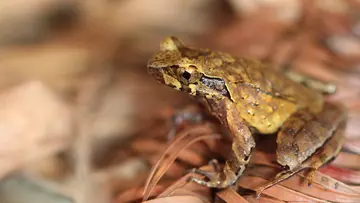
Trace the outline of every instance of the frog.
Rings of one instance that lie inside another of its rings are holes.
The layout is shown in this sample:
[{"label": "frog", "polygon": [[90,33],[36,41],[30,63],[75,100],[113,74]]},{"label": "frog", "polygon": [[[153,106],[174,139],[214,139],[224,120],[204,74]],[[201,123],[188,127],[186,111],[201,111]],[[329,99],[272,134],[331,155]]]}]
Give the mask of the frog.
[{"label": "frog", "polygon": [[[256,145],[254,135],[264,136],[276,134],[276,160],[284,169],[266,186],[260,188],[260,192],[272,184],[283,180],[295,173],[307,167],[313,172],[337,156],[344,141],[344,129],[346,128],[347,112],[343,105],[326,101],[324,96],[326,91],[322,92],[320,88],[312,88],[310,83],[302,83],[298,79],[294,80],[287,76],[283,72],[275,70],[268,65],[260,61],[243,57],[235,57],[227,53],[203,48],[197,48],[185,45],[181,40],[173,36],[164,39],[160,44],[160,51],[151,58],[147,65],[148,73],[159,82],[179,91],[185,92],[203,105],[211,115],[213,115],[232,136],[231,154],[222,168],[211,173],[197,169],[192,170],[203,175],[207,178],[190,178],[194,182],[212,188],[222,189],[234,185],[241,176],[246,168]],[[319,150],[327,145],[326,151],[317,155]],[[310,164],[305,161],[314,160]],[[309,175],[310,183],[313,175]]]}]

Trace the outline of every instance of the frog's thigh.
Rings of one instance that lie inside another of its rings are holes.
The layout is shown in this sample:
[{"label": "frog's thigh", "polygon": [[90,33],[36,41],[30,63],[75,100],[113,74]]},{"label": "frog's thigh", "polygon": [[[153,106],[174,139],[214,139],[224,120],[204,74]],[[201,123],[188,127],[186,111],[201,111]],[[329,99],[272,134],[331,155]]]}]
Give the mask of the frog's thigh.
[{"label": "frog's thigh", "polygon": [[314,177],[315,171],[323,165],[328,162],[335,158],[339,153],[345,141],[345,137],[346,119],[344,119],[340,124],[336,130],[334,134],[315,155],[312,156],[310,160],[304,161],[309,163],[303,163],[301,168],[312,168],[311,172],[309,173],[307,177],[309,181],[309,185],[311,185],[313,181]]},{"label": "frog's thigh", "polygon": [[279,132],[277,138],[277,159],[278,163],[284,166],[288,166],[290,170],[294,169],[309,157],[331,137],[339,126],[346,118],[346,113],[343,108],[334,104],[326,103],[324,105],[323,111],[315,115],[305,110],[301,110],[295,113],[284,123]]},{"label": "frog's thigh", "polygon": [[309,186],[312,182],[314,177],[314,172],[323,165],[328,162],[332,159],[336,157],[340,151],[345,139],[344,140],[344,135],[346,124],[346,119],[342,119],[332,135],[317,152],[308,159],[295,168],[289,169],[278,173],[274,179],[268,183],[256,189],[257,195],[258,196],[266,189],[290,177],[300,171],[307,168],[312,168],[311,172],[308,174],[307,178],[309,181]]}]

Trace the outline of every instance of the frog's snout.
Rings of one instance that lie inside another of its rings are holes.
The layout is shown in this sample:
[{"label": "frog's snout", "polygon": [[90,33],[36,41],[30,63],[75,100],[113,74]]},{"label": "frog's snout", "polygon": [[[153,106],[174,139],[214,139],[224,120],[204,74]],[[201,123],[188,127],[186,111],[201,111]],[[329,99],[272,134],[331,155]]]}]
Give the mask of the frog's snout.
[{"label": "frog's snout", "polygon": [[149,60],[147,66],[148,69],[158,69],[161,65],[161,61],[158,61],[161,59],[157,59],[156,56],[155,57]]},{"label": "frog's snout", "polygon": [[164,83],[163,74],[161,68],[155,68],[151,66],[148,66],[147,69],[149,74],[152,76],[158,81],[162,83]]}]

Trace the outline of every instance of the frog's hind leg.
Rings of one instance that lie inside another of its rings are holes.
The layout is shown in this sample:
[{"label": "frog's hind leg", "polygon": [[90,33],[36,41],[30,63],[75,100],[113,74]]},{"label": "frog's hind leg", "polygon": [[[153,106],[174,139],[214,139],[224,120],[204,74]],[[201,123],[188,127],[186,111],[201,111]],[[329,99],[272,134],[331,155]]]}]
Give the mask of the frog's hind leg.
[{"label": "frog's hind leg", "polygon": [[278,134],[277,142],[278,146],[277,151],[277,161],[282,165],[288,167],[288,169],[280,173],[269,183],[257,189],[257,194],[260,195],[263,190],[276,184],[290,177],[300,171],[307,168],[311,168],[311,171],[307,178],[308,178],[310,185],[313,180],[314,172],[319,168],[332,159],[337,156],[344,142],[344,132],[346,124],[346,114],[343,108],[340,107],[333,104],[326,103],[322,112],[321,112],[315,116],[304,110],[299,111],[294,114],[286,121]]},{"label": "frog's hind leg", "polygon": [[326,141],[330,138],[341,128],[345,125],[347,116],[345,109],[341,106],[329,103],[325,103],[322,111],[315,115],[305,110],[301,110],[293,114],[282,126],[277,136],[277,162],[283,166],[288,166],[290,170],[296,168],[308,158],[315,153],[317,149],[323,146]]},{"label": "frog's hind leg", "polygon": [[326,82],[319,80],[303,74],[290,70],[285,70],[284,73],[286,77],[294,81],[321,92],[325,94],[334,94],[336,91],[337,87],[334,83]]},{"label": "frog's hind leg", "polygon": [[324,164],[333,160],[339,153],[345,141],[345,136],[346,120],[343,120],[338,127],[335,132],[333,136],[326,142],[324,146],[319,153],[314,155],[311,159],[308,164],[311,169],[310,173],[306,176],[309,182],[309,187],[313,182],[314,176],[317,169],[324,165]]},{"label": "frog's hind leg", "polygon": [[232,111],[227,111],[222,115],[226,115],[226,125],[230,131],[233,136],[232,149],[232,153],[230,159],[227,160],[224,167],[222,171],[215,171],[215,173],[205,173],[196,169],[193,172],[199,173],[207,177],[210,180],[204,180],[193,177],[189,180],[212,188],[225,188],[230,186],[234,184],[242,174],[250,158],[252,149],[255,147],[255,142],[252,135],[251,131],[236,113]]}]

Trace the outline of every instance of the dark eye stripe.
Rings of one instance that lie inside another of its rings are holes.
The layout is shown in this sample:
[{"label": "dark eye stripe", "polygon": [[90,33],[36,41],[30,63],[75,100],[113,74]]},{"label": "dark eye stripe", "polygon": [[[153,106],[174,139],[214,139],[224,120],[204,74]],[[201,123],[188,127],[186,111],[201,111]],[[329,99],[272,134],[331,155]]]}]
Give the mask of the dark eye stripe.
[{"label": "dark eye stripe", "polygon": [[212,78],[204,76],[202,76],[200,80],[201,83],[210,88],[218,92],[222,95],[227,97],[231,100],[230,95],[226,87],[224,80],[216,78]]}]

